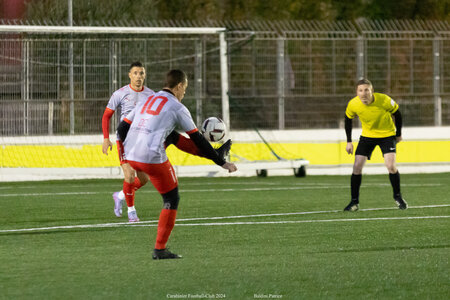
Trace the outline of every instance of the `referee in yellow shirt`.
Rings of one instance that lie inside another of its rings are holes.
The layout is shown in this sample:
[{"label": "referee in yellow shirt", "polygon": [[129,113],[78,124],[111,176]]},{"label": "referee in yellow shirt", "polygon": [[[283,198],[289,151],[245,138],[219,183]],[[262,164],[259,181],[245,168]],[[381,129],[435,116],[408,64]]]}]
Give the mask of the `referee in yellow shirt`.
[{"label": "referee in yellow shirt", "polygon": [[[362,170],[366,161],[370,158],[374,149],[378,144],[383,154],[385,164],[389,172],[389,177],[393,190],[393,197],[400,209],[407,209],[407,203],[402,197],[400,190],[400,176],[396,166],[396,144],[402,140],[401,134],[402,120],[398,104],[387,95],[379,93],[375,93],[371,82],[365,78],[357,82],[356,92],[357,96],[350,100],[346,108],[345,125],[347,140],[346,150],[348,154],[353,154],[353,147],[351,135],[352,129],[352,119],[358,116],[362,124],[362,133],[355,154],[355,159],[351,181],[351,201],[344,209],[344,211],[357,211],[359,208],[359,193],[362,177]],[[394,115],[395,125],[392,117]]]}]

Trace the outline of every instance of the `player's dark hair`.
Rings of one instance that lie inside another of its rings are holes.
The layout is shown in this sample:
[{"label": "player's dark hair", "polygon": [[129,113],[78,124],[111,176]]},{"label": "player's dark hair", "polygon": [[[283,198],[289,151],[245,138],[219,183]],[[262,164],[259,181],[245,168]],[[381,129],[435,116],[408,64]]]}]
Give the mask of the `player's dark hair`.
[{"label": "player's dark hair", "polygon": [[181,70],[175,69],[171,70],[166,74],[166,76],[165,82],[164,86],[171,89],[172,88],[176,87],[179,83],[185,82],[187,80],[187,76],[185,72]]},{"label": "player's dark hair", "polygon": [[143,68],[144,67],[142,63],[140,61],[136,61],[132,63],[131,64],[129,68],[129,70],[130,72],[132,68],[135,67],[139,67]]},{"label": "player's dark hair", "polygon": [[369,85],[373,87],[372,83],[367,78],[366,80],[365,78],[360,80],[356,83],[356,87],[358,87],[360,85]]}]

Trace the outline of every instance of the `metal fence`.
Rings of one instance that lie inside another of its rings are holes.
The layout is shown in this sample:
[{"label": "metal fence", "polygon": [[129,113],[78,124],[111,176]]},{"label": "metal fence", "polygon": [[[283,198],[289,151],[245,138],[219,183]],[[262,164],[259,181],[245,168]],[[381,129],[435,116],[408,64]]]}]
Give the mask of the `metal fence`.
[{"label": "metal fence", "polygon": [[[236,130],[255,128],[278,129],[336,128],[342,126],[346,103],[355,95],[355,81],[364,76],[372,81],[376,91],[388,94],[400,104],[406,126],[430,126],[450,125],[450,24],[442,22],[404,21],[315,22],[298,21],[294,22],[218,22],[178,24],[174,26],[215,26],[227,28],[230,113],[231,129]],[[217,35],[149,35],[47,34],[10,34],[0,32],[0,134],[4,136],[69,134],[97,134],[101,132],[101,117],[107,102],[113,91],[130,82],[127,73],[129,63],[140,59],[148,69],[146,85],[155,90],[162,89],[164,75],[170,68],[181,68],[189,74],[190,84],[184,101],[198,124],[208,116],[221,116],[221,98],[219,40]],[[160,23],[142,23],[131,26],[168,26]],[[73,63],[69,61],[69,52],[73,50]],[[72,96],[69,86],[72,79],[74,88]],[[73,65],[73,77],[70,69]]]}]

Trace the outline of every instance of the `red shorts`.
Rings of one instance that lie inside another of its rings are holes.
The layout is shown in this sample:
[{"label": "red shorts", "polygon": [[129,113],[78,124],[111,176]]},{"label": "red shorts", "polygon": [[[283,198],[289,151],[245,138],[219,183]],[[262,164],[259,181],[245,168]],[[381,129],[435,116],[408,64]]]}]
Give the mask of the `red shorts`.
[{"label": "red shorts", "polygon": [[125,163],[128,163],[125,155],[123,143],[120,141],[116,141],[118,153],[119,158],[120,162],[120,166],[121,165]]},{"label": "red shorts", "polygon": [[178,186],[178,181],[175,173],[171,164],[168,160],[163,163],[159,164],[152,164],[144,163],[133,161],[125,161],[130,164],[133,169],[144,172],[149,176],[150,180],[155,188],[157,189],[160,194],[164,194],[172,190]]}]

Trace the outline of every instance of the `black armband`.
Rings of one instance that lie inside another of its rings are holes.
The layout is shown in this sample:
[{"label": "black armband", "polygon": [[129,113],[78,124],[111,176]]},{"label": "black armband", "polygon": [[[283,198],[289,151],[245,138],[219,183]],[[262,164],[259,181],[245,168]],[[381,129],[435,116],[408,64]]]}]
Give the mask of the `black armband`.
[{"label": "black armband", "polygon": [[393,115],[395,119],[396,132],[396,136],[399,137],[402,135],[401,129],[402,131],[402,116],[399,109],[397,109],[397,110]]},{"label": "black armband", "polygon": [[346,114],[345,116],[345,129],[347,140],[347,142],[352,142],[351,133],[352,135],[352,119],[348,118]]},{"label": "black armband", "polygon": [[223,159],[225,158],[219,157],[219,156],[216,151],[206,139],[201,135],[199,131],[198,131],[188,135],[191,139],[200,150],[204,156],[213,161],[218,165],[221,166],[227,162]]},{"label": "black armband", "polygon": [[128,123],[124,121],[121,121],[118,126],[117,130],[118,136],[121,142],[125,141],[127,134],[130,128],[131,124]]}]

